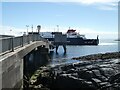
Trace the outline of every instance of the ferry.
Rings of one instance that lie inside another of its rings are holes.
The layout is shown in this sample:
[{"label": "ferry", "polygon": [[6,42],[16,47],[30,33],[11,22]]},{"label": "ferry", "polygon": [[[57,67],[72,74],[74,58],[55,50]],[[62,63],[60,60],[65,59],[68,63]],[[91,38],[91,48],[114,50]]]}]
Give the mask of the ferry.
[{"label": "ferry", "polygon": [[[76,32],[76,30],[72,29],[68,29],[67,33],[66,31],[67,39],[67,45],[98,45],[99,43],[98,34],[96,39],[88,39],[84,36],[86,35],[82,35]],[[52,42],[54,41],[54,36],[56,35],[53,35],[57,32],[40,32],[40,36]],[[60,33],[60,32],[59,31],[59,33]],[[61,33],[62,33],[62,32],[61,31]]]}]

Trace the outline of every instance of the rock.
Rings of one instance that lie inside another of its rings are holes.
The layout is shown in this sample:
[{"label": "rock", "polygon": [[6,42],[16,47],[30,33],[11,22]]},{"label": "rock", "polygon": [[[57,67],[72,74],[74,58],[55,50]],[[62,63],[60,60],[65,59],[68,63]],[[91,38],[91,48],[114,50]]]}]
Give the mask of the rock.
[{"label": "rock", "polygon": [[93,73],[95,77],[97,77],[101,76],[101,74],[99,70],[92,70]]},{"label": "rock", "polygon": [[75,69],[71,69],[66,71],[67,74],[72,73],[76,73],[76,70]]},{"label": "rock", "polygon": [[54,86],[55,89],[58,88],[61,90],[70,89],[74,89],[87,90],[91,88],[93,90],[95,90],[95,87],[88,85],[91,83],[86,82],[85,83],[83,79],[79,79],[71,76],[67,77],[68,76],[61,76],[56,79],[58,80],[56,80],[54,85],[55,87]]},{"label": "rock", "polygon": [[95,87],[99,88],[100,86],[101,80],[100,80],[96,78],[92,78],[92,82]]},{"label": "rock", "polygon": [[[35,86],[38,87],[44,88],[42,87],[49,88],[51,90],[66,90],[70,89],[75,90],[75,89],[84,90],[120,90],[120,67],[119,60],[113,59],[106,59],[106,58],[117,56],[115,52],[113,55],[111,53],[107,53],[105,54],[99,54],[95,56],[96,55],[90,55],[86,57],[80,57],[81,60],[85,59],[83,60],[85,61],[81,61],[78,63],[71,64],[59,65],[56,66],[51,68],[43,67],[43,69],[41,69],[43,72],[37,74],[37,80],[34,80],[39,83],[33,83],[37,85]],[[94,59],[100,59],[98,60],[92,60]],[[105,59],[104,61],[101,59]],[[110,56],[111,55],[113,56]],[[87,60],[88,59],[90,60]],[[39,74],[41,75],[38,75]],[[42,86],[39,86],[40,85]]]},{"label": "rock", "polygon": [[110,83],[116,83],[114,82],[120,83],[120,73],[119,73],[115,75],[112,75],[109,79]]},{"label": "rock", "polygon": [[112,68],[108,68],[110,67],[106,68],[102,68],[102,70],[103,70],[105,75],[109,77],[113,75],[115,75],[115,70]]},{"label": "rock", "polygon": [[75,57],[71,59],[75,60],[94,60],[103,59],[101,60],[109,59],[120,58],[120,52],[111,52],[113,53],[108,53],[100,54],[102,53],[90,55],[79,57]]}]

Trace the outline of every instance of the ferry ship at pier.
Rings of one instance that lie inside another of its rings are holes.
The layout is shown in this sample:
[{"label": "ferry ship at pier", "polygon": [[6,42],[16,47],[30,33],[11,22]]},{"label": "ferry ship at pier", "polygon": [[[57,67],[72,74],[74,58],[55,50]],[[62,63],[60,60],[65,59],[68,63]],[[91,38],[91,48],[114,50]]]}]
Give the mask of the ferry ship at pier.
[{"label": "ferry ship at pier", "polygon": [[[65,35],[67,35],[67,45],[98,45],[99,43],[98,35],[96,39],[88,39],[84,36],[86,35],[82,35],[76,32],[77,31],[73,29],[69,29],[66,33]],[[56,32],[40,32],[40,36],[52,42],[54,42],[54,39],[55,33],[58,33]],[[59,33],[61,33],[63,32],[60,32]]]}]

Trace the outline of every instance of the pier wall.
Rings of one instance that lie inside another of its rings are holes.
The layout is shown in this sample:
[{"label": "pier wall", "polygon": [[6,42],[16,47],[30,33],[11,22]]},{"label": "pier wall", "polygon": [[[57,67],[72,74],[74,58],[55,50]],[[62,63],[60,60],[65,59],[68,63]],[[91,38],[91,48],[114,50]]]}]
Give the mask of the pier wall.
[{"label": "pier wall", "polygon": [[33,50],[25,56],[24,57],[24,71],[23,69],[24,73],[22,73],[26,76],[24,77],[28,77],[26,78],[31,77],[32,74],[41,66],[45,65],[49,60],[48,52],[48,48],[42,47],[41,46]]},{"label": "pier wall", "polygon": [[6,59],[1,62],[2,66],[2,75],[1,73],[2,77],[2,89],[15,88],[20,88],[22,86],[23,72],[23,59],[19,58],[19,56],[15,55],[13,56],[12,56]]},{"label": "pier wall", "polygon": [[[13,51],[15,52],[8,53],[0,57],[0,81],[3,81],[1,82],[0,83],[0,90],[2,89],[5,90],[3,89],[17,88],[21,88],[23,84],[23,76],[24,72],[23,72],[26,66],[24,66],[26,61],[28,63],[26,59],[25,60],[26,54],[27,56],[29,52],[29,56],[31,54],[39,55],[40,54],[46,57],[44,53],[41,53],[42,51],[48,51],[46,47],[46,42],[38,41],[36,42],[34,42],[30,44],[15,50]],[[39,61],[39,57],[36,62],[36,63],[40,64],[38,63],[42,63],[37,61]],[[33,69],[35,65],[33,64],[31,64],[31,65]],[[34,49],[35,51],[37,47],[37,51],[35,53]],[[46,53],[48,52],[44,52]],[[28,66],[27,68],[29,68]],[[43,47],[40,47],[41,46]]]}]

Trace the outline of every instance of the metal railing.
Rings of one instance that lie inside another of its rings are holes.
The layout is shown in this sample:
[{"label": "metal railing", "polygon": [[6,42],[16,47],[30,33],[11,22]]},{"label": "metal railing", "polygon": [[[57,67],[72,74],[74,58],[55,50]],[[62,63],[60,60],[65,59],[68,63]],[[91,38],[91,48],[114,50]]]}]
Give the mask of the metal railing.
[{"label": "metal railing", "polygon": [[17,37],[12,37],[0,38],[0,49],[1,47],[0,51],[0,55],[2,53],[6,53],[12,51],[13,51],[17,48],[22,47],[25,45],[30,44],[30,42],[38,41],[42,41],[47,42],[49,41],[39,36],[41,35],[38,34],[28,34],[30,35],[25,35]]}]

